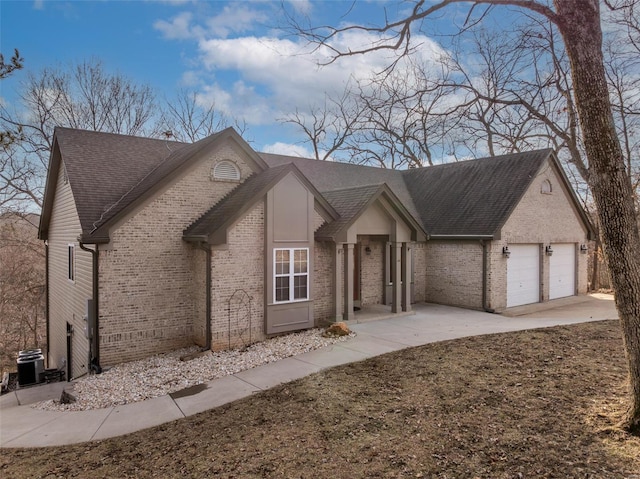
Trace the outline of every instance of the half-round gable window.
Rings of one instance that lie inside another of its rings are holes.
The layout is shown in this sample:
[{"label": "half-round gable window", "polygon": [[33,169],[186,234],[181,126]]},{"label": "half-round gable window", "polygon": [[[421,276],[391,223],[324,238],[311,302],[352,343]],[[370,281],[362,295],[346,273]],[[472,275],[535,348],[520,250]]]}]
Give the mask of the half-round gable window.
[{"label": "half-round gable window", "polygon": [[212,179],[216,180],[231,181],[239,181],[241,176],[240,171],[236,164],[229,160],[223,160],[216,163],[212,171]]},{"label": "half-round gable window", "polygon": [[544,180],[541,185],[541,193],[544,194],[551,194],[552,192],[552,186],[550,181],[548,180]]}]

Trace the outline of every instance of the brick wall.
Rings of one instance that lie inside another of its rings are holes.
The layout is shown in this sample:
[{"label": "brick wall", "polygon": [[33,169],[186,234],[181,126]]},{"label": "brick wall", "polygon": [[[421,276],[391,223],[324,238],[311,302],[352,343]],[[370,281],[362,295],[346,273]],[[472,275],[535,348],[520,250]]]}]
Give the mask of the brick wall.
[{"label": "brick wall", "polygon": [[198,345],[202,347],[206,346],[206,324],[207,318],[206,295],[206,251],[192,247],[192,253],[190,256],[192,273],[190,288],[194,307],[193,322],[193,341]]},{"label": "brick wall", "polygon": [[334,317],[333,282],[334,281],[333,272],[334,251],[335,247],[333,243],[316,241],[314,245],[314,252],[315,256],[314,265],[314,282],[312,286],[312,290],[314,303],[314,317],[317,325],[327,321],[332,321]]},{"label": "brick wall", "polygon": [[194,265],[203,256],[182,240],[182,232],[186,227],[238,185],[234,182],[211,181],[211,169],[220,159],[230,159],[236,162],[244,179],[252,172],[232,147],[219,148],[179,173],[172,184],[160,191],[111,230],[111,242],[100,249],[100,333],[102,366],[142,358],[150,355],[193,344],[195,338],[201,338],[202,325],[202,305],[195,305],[203,299],[199,294],[193,295],[196,289]]},{"label": "brick wall", "polygon": [[256,341],[264,340],[264,205],[261,201],[253,210],[242,218],[229,232],[227,247],[212,250],[212,316],[211,320],[212,338],[212,350],[219,350],[244,346]]},{"label": "brick wall", "polygon": [[427,243],[425,247],[426,275],[425,301],[476,309],[482,308],[482,245],[477,241],[442,241],[432,240]]},{"label": "brick wall", "polygon": [[[361,282],[361,305],[364,306],[374,304],[382,304],[384,301],[384,259],[386,242],[376,241],[369,241],[367,245],[363,245],[360,250],[361,268],[360,274]],[[368,254],[366,251],[367,247],[371,250]]]},{"label": "brick wall", "polygon": [[421,302],[426,301],[425,297],[426,289],[426,278],[428,265],[427,260],[427,244],[423,242],[419,243],[414,243],[412,246],[414,253],[413,252],[414,288],[414,302]]}]

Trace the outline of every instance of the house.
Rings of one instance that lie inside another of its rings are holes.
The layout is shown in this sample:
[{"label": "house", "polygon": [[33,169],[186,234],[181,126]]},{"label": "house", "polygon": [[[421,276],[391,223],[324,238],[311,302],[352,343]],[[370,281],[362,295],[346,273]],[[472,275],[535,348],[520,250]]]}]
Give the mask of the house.
[{"label": "house", "polygon": [[67,368],[68,376],[194,344],[217,350],[261,340],[268,336],[340,320],[352,320],[358,309],[375,304],[389,304],[392,312],[410,311],[412,303],[425,301],[498,312],[514,306],[587,292],[585,245],[594,233],[553,151],[542,150],[402,171],[257,153],[231,128],[192,144],[62,128],[56,128],[38,236],[47,244],[48,367]]}]

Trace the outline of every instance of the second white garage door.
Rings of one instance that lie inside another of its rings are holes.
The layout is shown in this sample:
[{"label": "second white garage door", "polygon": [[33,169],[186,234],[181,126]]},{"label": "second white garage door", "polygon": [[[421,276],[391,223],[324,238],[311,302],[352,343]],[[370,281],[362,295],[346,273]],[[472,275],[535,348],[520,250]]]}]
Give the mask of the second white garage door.
[{"label": "second white garage door", "polygon": [[510,256],[507,260],[507,307],[512,307],[526,304],[535,303],[540,301],[540,275],[539,268],[540,262],[539,249],[539,245],[535,244],[509,244]]},{"label": "second white garage door", "polygon": [[575,263],[576,259],[575,244],[553,244],[553,254],[550,259],[549,299],[555,299],[575,295],[575,273],[576,267]]}]

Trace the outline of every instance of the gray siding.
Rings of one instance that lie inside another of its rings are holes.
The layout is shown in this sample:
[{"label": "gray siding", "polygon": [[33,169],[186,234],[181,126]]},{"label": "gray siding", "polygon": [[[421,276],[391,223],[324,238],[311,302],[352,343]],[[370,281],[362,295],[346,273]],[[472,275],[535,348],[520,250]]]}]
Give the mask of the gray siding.
[{"label": "gray siding", "polygon": [[[72,338],[72,376],[77,377],[87,372],[89,345],[84,332],[85,322],[86,300],[92,297],[92,259],[91,254],[80,249],[77,239],[81,233],[81,228],[74,199],[69,184],[64,181],[64,165],[62,163],[58,177],[48,236],[49,254],[49,312],[50,328],[49,367],[61,367],[67,361],[66,336],[66,322],[72,323],[74,331]],[[68,244],[75,244],[75,278],[73,282],[68,279]]]}]

